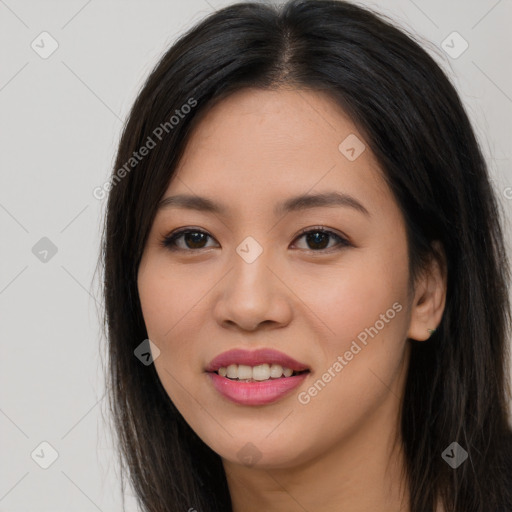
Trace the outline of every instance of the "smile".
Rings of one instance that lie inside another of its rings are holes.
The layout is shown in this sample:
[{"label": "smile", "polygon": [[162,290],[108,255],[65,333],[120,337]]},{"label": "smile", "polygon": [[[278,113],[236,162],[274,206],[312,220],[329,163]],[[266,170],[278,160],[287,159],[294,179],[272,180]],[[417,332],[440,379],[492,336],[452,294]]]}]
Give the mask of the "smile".
[{"label": "smile", "polygon": [[229,400],[242,405],[265,405],[279,400],[301,384],[310,372],[310,368],[283,353],[269,348],[252,351],[237,349],[225,352],[214,358],[206,368],[207,375],[216,391]]}]

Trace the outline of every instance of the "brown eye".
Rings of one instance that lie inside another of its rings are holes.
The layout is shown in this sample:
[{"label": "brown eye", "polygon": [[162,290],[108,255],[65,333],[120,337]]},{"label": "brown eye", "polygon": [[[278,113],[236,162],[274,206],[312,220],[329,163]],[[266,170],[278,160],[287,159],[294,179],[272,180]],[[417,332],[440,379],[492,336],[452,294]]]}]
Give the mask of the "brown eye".
[{"label": "brown eye", "polygon": [[[209,234],[201,230],[188,228],[178,231],[167,236],[162,240],[161,245],[170,250],[194,251],[214,247],[212,246],[207,246],[208,239],[215,240]],[[306,240],[307,247],[304,248],[313,252],[330,251],[330,249],[335,249],[352,245],[346,239],[332,231],[321,228],[312,229],[308,228],[299,235],[296,240],[303,238]],[[331,239],[338,243],[330,245]]]},{"label": "brown eye", "polygon": [[[306,249],[308,249],[317,252],[327,249],[340,246],[342,247],[351,245],[346,239],[335,233],[329,230],[319,228],[317,229],[308,229],[307,231],[303,231],[297,239],[305,238],[307,246]],[[328,247],[331,239],[335,239],[338,243]]]},{"label": "brown eye", "polygon": [[162,241],[162,245],[170,250],[190,250],[207,248],[205,244],[208,238],[212,237],[203,231],[199,230],[188,229],[186,230],[182,230],[165,237]]}]

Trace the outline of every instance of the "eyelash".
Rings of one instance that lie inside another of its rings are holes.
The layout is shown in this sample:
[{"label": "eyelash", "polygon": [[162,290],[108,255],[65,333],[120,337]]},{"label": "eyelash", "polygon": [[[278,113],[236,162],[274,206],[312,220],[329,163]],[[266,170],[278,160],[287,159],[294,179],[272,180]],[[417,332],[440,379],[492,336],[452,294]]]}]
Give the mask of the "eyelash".
[{"label": "eyelash", "polygon": [[[352,245],[347,239],[330,230],[328,230],[321,226],[304,228],[297,236],[295,239],[296,240],[310,233],[320,233],[331,236],[337,239],[338,241],[337,245],[328,249],[321,249],[317,250],[309,249],[302,249],[317,253],[329,253]],[[184,249],[176,246],[176,241],[182,236],[188,233],[197,233],[204,234],[211,238],[211,235],[200,229],[189,228],[185,228],[179,230],[164,237],[161,241],[161,246],[171,251],[196,252],[204,249],[208,249],[212,247],[193,249],[188,248]]]}]

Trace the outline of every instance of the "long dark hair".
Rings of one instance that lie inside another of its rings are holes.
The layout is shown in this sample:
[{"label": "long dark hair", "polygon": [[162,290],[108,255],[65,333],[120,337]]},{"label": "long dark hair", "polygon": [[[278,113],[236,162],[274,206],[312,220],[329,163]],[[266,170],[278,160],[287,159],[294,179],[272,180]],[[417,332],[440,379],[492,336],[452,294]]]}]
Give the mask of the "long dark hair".
[{"label": "long dark hair", "polygon": [[[432,512],[440,499],[446,511],[481,512],[512,509],[512,494],[506,461],[510,460],[508,357],[507,341],[510,333],[509,272],[501,225],[503,213],[491,187],[487,167],[462,103],[444,72],[414,38],[382,16],[350,3],[336,0],[292,0],[280,7],[241,2],[213,13],[178,39],[159,61],[139,93],[122,133],[109,191],[102,250],[105,315],[103,319],[108,352],[107,379],[110,409],[118,440],[123,479],[127,473],[143,511],[197,510],[207,512],[232,510],[222,460],[190,428],[167,395],[152,364],[145,366],[133,352],[147,336],[137,289],[137,270],[156,208],[178,164],[191,130],[214,103],[243,87],[274,88],[284,85],[325,92],[349,114],[378,160],[406,222],[412,281],[431,257],[440,258],[432,241],[439,241],[446,255],[447,297],[444,315],[436,333],[425,343],[413,343],[402,409],[401,429],[412,512]],[[470,459],[454,470],[441,455],[454,440],[468,452]],[[151,148],[140,160],[132,155],[144,146]]]}]

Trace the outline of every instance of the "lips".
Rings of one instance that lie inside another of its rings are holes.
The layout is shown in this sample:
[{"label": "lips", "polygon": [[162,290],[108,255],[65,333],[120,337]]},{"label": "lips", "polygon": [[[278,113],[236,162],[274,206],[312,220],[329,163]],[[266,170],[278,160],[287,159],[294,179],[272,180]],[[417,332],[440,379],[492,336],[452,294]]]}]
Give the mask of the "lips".
[{"label": "lips", "polygon": [[255,366],[262,364],[278,364],[284,367],[289,368],[297,372],[299,372],[310,369],[307,365],[298,361],[283,353],[270,348],[264,348],[253,351],[249,351],[241,349],[235,349],[222,353],[213,359],[207,366],[205,372],[215,372],[221,367],[226,367],[232,364],[240,365]]},{"label": "lips", "polygon": [[210,372],[205,374],[217,392],[232,403],[245,406],[264,406],[278,401],[290,395],[292,391],[302,384],[309,375],[309,371],[294,376],[275,379],[259,382],[240,382],[223,377],[214,372]]}]

